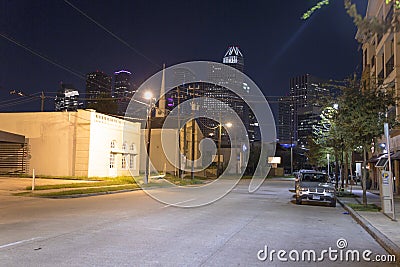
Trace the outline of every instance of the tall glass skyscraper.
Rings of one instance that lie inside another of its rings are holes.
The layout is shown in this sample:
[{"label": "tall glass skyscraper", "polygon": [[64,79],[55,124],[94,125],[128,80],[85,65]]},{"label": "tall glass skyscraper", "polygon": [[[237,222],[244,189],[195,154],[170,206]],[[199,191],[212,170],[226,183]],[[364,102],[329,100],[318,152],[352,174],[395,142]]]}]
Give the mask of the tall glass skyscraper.
[{"label": "tall glass skyscraper", "polygon": [[86,107],[89,108],[94,109],[100,112],[108,114],[115,114],[116,110],[116,103],[112,99],[112,78],[108,75],[100,71],[96,71],[91,73],[87,74],[86,79]]},{"label": "tall glass skyscraper", "polygon": [[129,104],[130,99],[133,95],[135,93],[133,89],[132,82],[132,73],[126,70],[121,70],[114,72],[114,82],[113,97],[116,99],[118,107],[117,113],[120,115],[124,115],[127,108]]},{"label": "tall glass skyscraper", "polygon": [[313,133],[313,127],[315,127],[320,119],[321,107],[317,100],[321,98],[332,94],[332,90],[323,86],[323,81],[309,74],[298,76],[290,79],[290,92],[289,96],[283,97],[279,100],[279,113],[278,136],[281,143],[298,145],[300,147],[308,147],[308,139]]},{"label": "tall glass skyscraper", "polygon": [[[167,109],[172,110],[175,106],[184,101],[193,97],[206,97],[218,100],[223,103],[219,103],[214,101],[205,102],[203,107],[199,107],[199,109],[205,108],[208,112],[212,114],[217,118],[226,111],[226,105],[233,109],[240,118],[247,129],[250,142],[254,141],[258,139],[257,130],[258,126],[253,113],[249,112],[249,108],[242,98],[228,88],[242,88],[246,93],[250,93],[250,89],[248,85],[244,83],[241,77],[237,77],[236,72],[229,68],[214,64],[210,64],[209,74],[209,79],[213,84],[201,82],[193,84],[184,84],[185,78],[186,75],[192,75],[187,70],[183,70],[176,73],[176,79],[183,83],[179,90],[176,88],[168,92],[166,97],[167,105]],[[222,63],[243,72],[244,68],[244,58],[242,53],[237,46],[230,46],[222,59]],[[199,126],[205,136],[215,135],[212,129],[219,125],[217,122],[211,119],[205,118],[198,118]]]},{"label": "tall glass skyscraper", "polygon": [[75,111],[77,110],[79,105],[78,100],[79,94],[78,90],[73,86],[74,85],[61,83],[61,88],[57,93],[55,100],[55,111]]}]

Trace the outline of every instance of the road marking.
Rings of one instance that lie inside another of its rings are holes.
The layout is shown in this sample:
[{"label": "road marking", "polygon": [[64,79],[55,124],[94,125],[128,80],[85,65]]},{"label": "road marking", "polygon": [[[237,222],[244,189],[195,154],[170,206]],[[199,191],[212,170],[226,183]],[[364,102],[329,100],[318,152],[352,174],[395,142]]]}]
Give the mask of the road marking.
[{"label": "road marking", "polygon": [[18,241],[11,243],[3,245],[0,246],[0,249],[15,245],[16,245],[27,242],[32,241],[36,239],[38,239],[41,237],[37,237],[33,238],[24,240]]},{"label": "road marking", "polygon": [[169,204],[163,207],[164,208],[177,205],[180,204],[188,202],[195,200],[196,199],[190,199],[188,200],[187,200],[171,204]]}]

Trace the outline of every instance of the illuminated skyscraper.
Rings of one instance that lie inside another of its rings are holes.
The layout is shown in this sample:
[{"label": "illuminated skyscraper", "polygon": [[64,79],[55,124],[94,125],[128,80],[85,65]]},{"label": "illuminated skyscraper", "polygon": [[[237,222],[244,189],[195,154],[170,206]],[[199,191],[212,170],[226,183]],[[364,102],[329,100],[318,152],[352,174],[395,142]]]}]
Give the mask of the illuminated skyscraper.
[{"label": "illuminated skyscraper", "polygon": [[86,96],[87,100],[86,105],[87,108],[94,109],[100,112],[108,114],[116,114],[116,103],[112,99],[112,84],[111,82],[112,78],[103,72],[99,71],[96,71],[91,73],[87,74],[86,83]]},{"label": "illuminated skyscraper", "polygon": [[313,132],[313,127],[315,127],[320,119],[321,107],[317,100],[325,96],[329,96],[333,91],[322,86],[323,81],[308,74],[306,74],[290,79],[290,95],[286,97],[282,97],[279,101],[279,108],[278,137],[281,143],[298,145],[298,146],[303,148],[308,146],[308,138],[312,136]]},{"label": "illuminated skyscraper", "polygon": [[236,69],[242,72],[244,72],[244,59],[243,55],[237,46],[230,46],[225,54],[225,55],[223,58],[223,63]]},{"label": "illuminated skyscraper", "polygon": [[134,93],[132,86],[132,73],[126,70],[120,70],[115,72],[114,73],[114,86],[113,95],[117,102],[118,108],[118,109],[117,113],[120,115],[124,115],[127,107],[128,107],[129,103],[130,100]]},{"label": "illuminated skyscraper", "polygon": [[61,88],[57,93],[55,100],[55,111],[75,111],[77,110],[79,105],[78,103],[79,91],[75,89],[74,85],[61,83]]},{"label": "illuminated skyscraper", "polygon": [[[174,79],[184,84],[178,90],[176,88],[168,92],[166,97],[167,109],[173,109],[177,104],[193,97],[199,97],[203,96],[221,101],[222,103],[214,101],[204,102],[204,107],[199,106],[199,109],[207,109],[207,113],[217,118],[221,115],[223,116],[227,105],[240,117],[248,132],[250,141],[254,141],[258,138],[257,131],[257,123],[253,114],[249,112],[249,108],[242,98],[228,88],[241,88],[245,93],[249,93],[251,89],[243,80],[241,76],[237,77],[236,72],[230,68],[216,64],[211,63],[209,70],[208,77],[212,84],[203,82],[185,84],[185,77],[192,75],[190,71],[182,69],[176,72]],[[244,58],[242,53],[237,46],[230,46],[224,55],[222,63],[243,72],[244,68]],[[205,136],[214,135],[213,130],[218,124],[216,121],[203,117],[198,119],[200,128]]]}]

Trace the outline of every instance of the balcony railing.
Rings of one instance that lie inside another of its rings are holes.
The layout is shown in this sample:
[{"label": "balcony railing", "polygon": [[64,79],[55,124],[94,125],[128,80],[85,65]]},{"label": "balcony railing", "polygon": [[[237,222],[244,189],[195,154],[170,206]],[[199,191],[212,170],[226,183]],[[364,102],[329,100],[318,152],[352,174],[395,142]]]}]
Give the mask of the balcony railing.
[{"label": "balcony railing", "polygon": [[394,13],[394,7],[393,3],[390,7],[390,9],[387,14],[385,20],[385,22],[389,23],[392,22]]},{"label": "balcony railing", "polygon": [[387,62],[386,62],[385,66],[386,74],[386,78],[394,69],[394,56],[393,54]]},{"label": "balcony railing", "polygon": [[377,45],[379,45],[383,37],[383,34],[379,33],[377,33]]},{"label": "balcony railing", "polygon": [[384,69],[382,69],[379,73],[377,77],[377,79],[378,85],[382,85],[383,84],[384,76]]}]

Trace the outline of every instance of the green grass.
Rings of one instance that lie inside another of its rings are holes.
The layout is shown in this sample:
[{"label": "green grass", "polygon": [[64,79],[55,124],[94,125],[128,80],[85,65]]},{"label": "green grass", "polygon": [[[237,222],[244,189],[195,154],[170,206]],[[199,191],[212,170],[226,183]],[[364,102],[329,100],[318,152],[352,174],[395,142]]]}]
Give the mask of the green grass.
[{"label": "green grass", "polygon": [[182,179],[177,177],[167,175],[165,178],[168,181],[176,185],[183,186],[189,185],[204,184],[204,182],[205,178],[195,176],[194,179],[193,179],[186,177]]},{"label": "green grass", "polygon": [[[120,178],[124,179],[128,178],[132,178],[131,176],[127,176],[109,177],[97,177],[77,176],[60,176],[42,175],[38,174],[34,176],[36,177],[34,178],[47,179],[55,179],[74,180],[85,180],[94,181],[113,180],[120,179]],[[7,177],[13,177],[28,178],[32,178],[32,175],[26,174],[11,175],[1,174],[0,176]]]},{"label": "green grass", "polygon": [[[115,185],[136,184],[136,183],[133,177],[125,176],[124,177],[108,178],[97,178],[103,180],[101,181],[87,182],[86,184],[85,182],[79,183],[57,184],[51,185],[41,185],[35,186],[35,190],[44,190],[57,189],[72,188],[93,187],[108,186]],[[30,191],[33,187],[29,186],[25,188]]]},{"label": "green grass", "polygon": [[66,196],[75,195],[99,193],[118,191],[125,190],[131,190],[139,188],[139,186],[135,184],[129,184],[127,185],[123,185],[111,187],[86,188],[71,190],[66,190],[55,192],[46,193],[24,192],[13,194],[16,196],[29,196],[48,197]]},{"label": "green grass", "polygon": [[358,211],[365,211],[374,212],[378,212],[382,209],[381,208],[374,204],[367,204],[367,206],[366,206],[363,204],[348,203],[347,205],[353,209],[353,210]]}]

